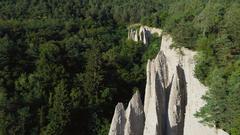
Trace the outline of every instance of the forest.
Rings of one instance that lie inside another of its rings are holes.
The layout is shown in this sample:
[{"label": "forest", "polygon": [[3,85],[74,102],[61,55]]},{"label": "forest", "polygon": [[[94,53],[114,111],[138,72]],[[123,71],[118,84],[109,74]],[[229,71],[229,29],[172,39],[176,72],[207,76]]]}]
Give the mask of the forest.
[{"label": "forest", "polygon": [[126,105],[133,93],[138,90],[143,94],[145,83],[145,67],[147,60],[153,58],[159,50],[161,39],[153,37],[150,45],[146,46],[141,43],[136,43],[127,39],[127,26],[136,23],[162,28],[167,33],[171,34],[175,42],[174,47],[178,48],[183,47],[198,51],[195,75],[203,84],[209,87],[209,91],[203,98],[207,103],[195,116],[201,118],[203,123],[223,129],[231,135],[240,135],[240,35],[240,1],[235,0],[117,0],[3,0],[0,3],[0,131],[0,135],[100,135],[107,135],[115,106],[119,100]]}]

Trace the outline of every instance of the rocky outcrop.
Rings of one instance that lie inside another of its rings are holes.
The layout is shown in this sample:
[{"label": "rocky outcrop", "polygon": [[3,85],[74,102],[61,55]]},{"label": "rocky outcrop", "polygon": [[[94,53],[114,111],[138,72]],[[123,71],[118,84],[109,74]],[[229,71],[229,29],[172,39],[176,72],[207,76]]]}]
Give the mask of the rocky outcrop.
[{"label": "rocky outcrop", "polygon": [[138,29],[130,28],[128,34],[128,39],[130,39],[137,42],[139,41],[139,34]]},{"label": "rocky outcrop", "polygon": [[140,98],[140,95],[138,91],[133,95],[133,96],[129,103],[128,107],[126,111],[126,120],[125,131],[125,135],[141,135],[143,132],[145,118],[144,113],[142,102]]},{"label": "rocky outcrop", "polygon": [[[162,36],[161,51],[165,54],[168,67],[168,77],[171,78],[178,74],[179,81],[183,81],[178,84],[180,87],[180,91],[183,91],[185,88],[185,95],[183,92],[183,96],[187,98],[180,104],[186,104],[185,109],[185,115],[182,119],[181,123],[184,123],[182,133],[175,134],[173,130],[177,131],[174,125],[180,125],[175,123],[179,120],[174,119],[182,114],[177,114],[178,116],[174,116],[174,107],[169,106],[172,105],[177,107],[176,100],[172,97],[180,97],[178,96],[169,96],[169,105],[168,110],[169,128],[168,133],[172,133],[175,135],[183,134],[184,135],[227,135],[227,133],[219,129],[209,127],[199,122],[200,120],[193,115],[206,103],[201,97],[206,93],[208,89],[203,85],[200,82],[194,75],[194,71],[195,65],[194,57],[197,53],[185,48],[181,48],[181,54],[180,51],[170,47],[173,42],[171,36],[167,35]],[[173,93],[174,89],[176,90],[178,89],[171,88],[171,93]],[[176,74],[176,67],[179,67]],[[169,83],[175,83],[172,81],[168,82]],[[183,84],[185,81],[185,87]],[[172,84],[172,88],[175,85]]]},{"label": "rocky outcrop", "polygon": [[185,109],[187,101],[186,84],[185,78],[185,74],[183,70],[180,65],[177,65],[175,74],[174,75],[173,80],[170,86],[171,87],[169,93],[170,93],[169,97],[168,108],[168,121],[167,134],[170,135],[183,135],[184,123],[185,113],[186,109]]},{"label": "rocky outcrop", "polygon": [[129,29],[128,35],[128,39],[130,39],[134,41],[138,42],[140,41],[144,43],[142,44],[149,44],[151,36],[154,34],[157,34],[157,36],[161,36],[162,32],[162,30],[155,28],[146,26],[132,25],[134,26],[130,26]]},{"label": "rocky outcrop", "polygon": [[115,110],[111,125],[109,132],[109,135],[124,135],[125,123],[126,123],[125,112],[124,107],[122,103],[118,103],[115,108]]},{"label": "rocky outcrop", "polygon": [[[181,52],[170,47],[173,42],[171,37],[168,35],[163,35],[162,38],[161,48],[155,59],[151,60],[148,60],[146,71],[147,76],[145,92],[144,109],[141,103],[140,95],[137,93],[133,96],[124,115],[119,115],[123,113],[116,113],[116,109],[109,134],[110,135],[116,135],[113,133],[119,133],[119,135],[123,134],[123,129],[118,125],[124,125],[124,135],[229,135],[222,130],[206,126],[199,122],[200,120],[193,115],[205,104],[201,97],[207,92],[207,88],[200,83],[199,80],[194,77],[194,72],[195,62],[193,58],[197,53],[181,47]],[[151,34],[156,32],[161,32],[161,30],[147,29],[147,26],[142,26],[135,34],[136,39],[145,43],[147,35],[146,31]],[[133,36],[130,31],[130,39]],[[111,132],[114,131],[118,130],[120,132]],[[139,35],[140,31],[143,33]]]},{"label": "rocky outcrop", "polygon": [[[160,80],[159,65],[159,60],[157,59],[153,60],[149,60],[147,66],[147,72],[148,76],[147,77],[147,81],[145,99],[144,106],[145,104],[144,110],[146,118],[144,130],[144,134],[148,134],[150,135],[154,134],[158,135],[162,135],[164,134],[164,130],[163,132],[165,125],[164,121],[165,109],[165,95],[163,83],[162,84]],[[159,53],[159,55],[163,55],[162,53]],[[158,58],[162,58],[163,57],[159,56]]]},{"label": "rocky outcrop", "polygon": [[109,135],[141,135],[143,134],[144,124],[145,119],[143,107],[139,92],[137,91],[133,96],[129,103],[127,108],[126,111],[125,111],[122,103],[118,103],[118,104],[115,108],[115,110],[111,125],[109,133]]}]

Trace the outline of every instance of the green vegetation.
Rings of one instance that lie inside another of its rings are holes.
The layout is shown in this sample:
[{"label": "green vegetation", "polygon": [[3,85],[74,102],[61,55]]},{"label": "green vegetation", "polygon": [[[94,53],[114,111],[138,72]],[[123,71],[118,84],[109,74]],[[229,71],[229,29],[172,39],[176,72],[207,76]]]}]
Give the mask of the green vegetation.
[{"label": "green vegetation", "polygon": [[0,2],[0,112],[0,134],[5,135],[20,134],[52,134],[57,135],[66,134],[103,135],[107,134],[114,107],[118,101],[128,102],[133,92],[137,89],[143,91],[145,83],[145,66],[147,59],[154,57],[159,49],[160,38],[152,37],[150,46],[145,46],[141,44],[126,40],[127,34],[127,25],[139,23],[162,28],[173,36],[175,42],[174,47],[185,47],[198,51],[197,64],[195,74],[210,90],[204,98],[208,103],[196,115],[202,118],[203,122],[222,128],[232,135],[240,135],[240,99],[240,51],[240,4],[238,0],[113,0],[52,0],[48,1],[42,0],[5,0]]},{"label": "green vegetation", "polygon": [[[41,134],[45,135],[78,134],[90,135],[99,134],[103,135],[107,134],[115,106],[119,100],[126,104],[136,89],[143,91],[145,86],[145,66],[147,59],[158,53],[151,46],[147,46],[127,40],[127,25],[124,23],[139,21],[139,19],[126,17],[131,9],[126,10],[115,4],[113,4],[120,7],[109,7],[112,3],[109,1],[64,1],[60,2],[56,1],[31,1],[27,0],[13,1],[0,1],[0,109],[0,135],[11,135],[15,134],[24,135],[30,135]],[[122,13],[122,9],[127,15],[119,17],[116,13]],[[141,15],[148,11],[143,10]],[[135,0],[131,5],[136,4]]]}]

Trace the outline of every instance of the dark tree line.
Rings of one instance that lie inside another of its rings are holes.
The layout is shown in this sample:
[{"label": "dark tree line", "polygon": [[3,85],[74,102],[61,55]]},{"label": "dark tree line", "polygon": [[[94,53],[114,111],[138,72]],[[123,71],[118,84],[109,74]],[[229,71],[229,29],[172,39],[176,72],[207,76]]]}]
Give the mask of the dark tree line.
[{"label": "dark tree line", "polygon": [[[0,40],[0,134],[6,135],[19,134],[44,134],[48,135],[73,134],[82,134],[86,135],[101,134],[107,134],[114,107],[118,101],[128,102],[133,92],[137,89],[141,91],[144,89],[145,73],[145,63],[150,56],[154,56],[157,52],[151,46],[147,47],[127,40],[127,27],[121,23],[117,23],[112,14],[107,11],[111,8],[103,6],[97,1],[73,1],[69,2],[45,1],[24,1],[1,1]],[[155,43],[160,43],[160,40],[154,39]]]}]

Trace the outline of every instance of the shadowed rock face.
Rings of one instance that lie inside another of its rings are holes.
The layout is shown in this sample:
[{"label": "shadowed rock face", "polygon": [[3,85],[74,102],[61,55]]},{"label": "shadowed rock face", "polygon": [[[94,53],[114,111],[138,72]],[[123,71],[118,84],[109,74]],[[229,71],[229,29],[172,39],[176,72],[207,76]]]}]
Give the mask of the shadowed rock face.
[{"label": "shadowed rock face", "polygon": [[[172,43],[172,38],[168,35],[164,35],[162,38],[161,48],[155,59],[151,60],[148,60],[146,71],[147,76],[144,101],[144,108],[140,98],[140,94],[136,92],[129,103],[126,112],[122,104],[118,104],[115,109],[115,113],[112,122],[109,135],[229,135],[221,130],[205,126],[199,122],[199,119],[195,118],[194,114],[206,103],[200,98],[205,94],[207,90],[194,76],[194,71],[195,63],[193,58],[196,53],[187,49],[183,48],[181,50],[183,54],[169,47]],[[149,34],[157,33],[160,37],[162,30],[145,26],[141,26],[139,30],[133,30],[129,32],[129,38],[135,41],[142,41],[145,45],[148,41]]]},{"label": "shadowed rock face", "polygon": [[171,86],[168,104],[168,120],[167,134],[170,135],[183,135],[184,125],[185,114],[186,108],[187,98],[186,84],[184,71],[179,64],[176,68],[176,73],[174,74],[173,81],[171,84]]},{"label": "shadowed rock face", "polygon": [[164,132],[163,132],[165,125],[164,121],[165,109],[165,97],[163,84],[161,83],[160,76],[158,68],[159,68],[156,64],[160,61],[156,60],[151,60],[153,61],[148,61],[147,70],[149,76],[146,77],[148,78],[147,81],[145,99],[145,106],[144,110],[146,118],[144,130],[144,134],[152,134],[163,135]]},{"label": "shadowed rock face", "polygon": [[186,86],[185,75],[183,70],[179,64],[175,69],[175,73],[171,76],[173,76],[171,82],[168,78],[168,67],[166,58],[163,52],[161,50],[155,59],[151,61],[149,59],[147,66],[147,82],[146,86],[145,95],[144,110],[146,118],[144,131],[144,135],[150,135],[154,134],[159,135],[183,135],[184,123],[185,110],[186,104]]}]

